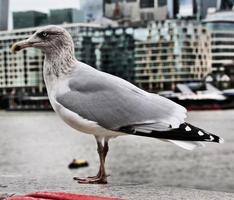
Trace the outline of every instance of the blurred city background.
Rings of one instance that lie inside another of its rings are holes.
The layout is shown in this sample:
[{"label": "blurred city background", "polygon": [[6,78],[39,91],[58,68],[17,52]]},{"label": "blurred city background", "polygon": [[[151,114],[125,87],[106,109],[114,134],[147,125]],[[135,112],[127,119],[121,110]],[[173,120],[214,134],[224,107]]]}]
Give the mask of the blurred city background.
[{"label": "blurred city background", "polygon": [[234,14],[233,7],[234,1],[230,0],[101,0],[94,1],[80,0],[72,0],[65,3],[53,0],[47,3],[42,1],[38,7],[31,2],[26,0],[21,1],[11,0],[0,0],[0,95],[1,107],[7,109],[50,109],[45,87],[42,76],[43,55],[40,51],[33,49],[27,49],[15,55],[11,53],[10,48],[14,42],[27,38],[40,26],[55,24],[65,27],[72,35],[75,45],[75,52],[77,59],[103,71],[119,76],[148,91],[166,96],[192,110],[197,109],[211,109],[234,108],[234,102],[234,54]]},{"label": "blurred city background", "polygon": [[[38,1],[26,0],[0,0],[0,108],[14,112],[0,111],[0,125],[1,129],[0,138],[0,187],[6,192],[22,193],[36,190],[50,189],[66,191],[86,191],[94,193],[111,194],[129,199],[144,199],[137,196],[142,193],[155,200],[155,186],[163,186],[187,188],[188,187],[211,190],[233,192],[234,188],[234,141],[233,137],[234,101],[234,0],[65,0],[42,0]],[[98,160],[94,139],[84,134],[77,136],[74,131],[63,124],[53,112],[20,112],[27,110],[51,110],[42,76],[44,54],[40,51],[35,49],[25,49],[16,54],[12,54],[11,47],[13,43],[27,38],[40,27],[49,24],[57,24],[67,29],[73,37],[77,59],[86,63],[100,70],[113,74],[129,81],[145,90],[162,95],[184,106],[189,110],[204,110],[188,112],[188,121],[193,124],[223,137],[225,141],[224,145],[208,144],[208,148],[199,149],[193,152],[185,151],[167,143],[147,138],[128,136],[111,141],[110,152],[108,159],[108,171],[111,175],[110,180],[110,186],[101,188],[92,186],[78,187],[76,182],[72,182],[72,176],[92,174],[96,173]],[[83,158],[89,161],[90,167],[74,171],[68,171],[67,164],[74,158]],[[169,191],[167,187],[163,192]],[[174,189],[169,195],[173,194]]]}]

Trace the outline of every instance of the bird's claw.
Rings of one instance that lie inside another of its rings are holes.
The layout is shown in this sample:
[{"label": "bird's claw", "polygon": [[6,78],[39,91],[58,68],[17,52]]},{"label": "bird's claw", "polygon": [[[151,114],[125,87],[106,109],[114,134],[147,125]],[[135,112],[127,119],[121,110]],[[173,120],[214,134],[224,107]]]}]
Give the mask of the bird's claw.
[{"label": "bird's claw", "polygon": [[89,178],[85,180],[78,180],[78,183],[83,184],[107,184],[107,180],[102,178],[90,179]]},{"label": "bird's claw", "polygon": [[104,177],[93,176],[93,177],[82,178],[76,177],[72,178],[77,181],[79,182],[77,183],[86,184],[107,184],[106,176]]}]

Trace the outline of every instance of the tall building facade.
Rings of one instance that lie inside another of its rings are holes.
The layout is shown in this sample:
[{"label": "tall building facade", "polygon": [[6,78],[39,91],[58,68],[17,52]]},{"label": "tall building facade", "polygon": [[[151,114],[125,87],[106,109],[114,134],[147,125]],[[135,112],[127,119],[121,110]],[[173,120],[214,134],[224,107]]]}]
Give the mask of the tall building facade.
[{"label": "tall building facade", "polygon": [[203,80],[206,75],[211,72],[211,68],[206,67],[210,65],[206,62],[210,60],[208,36],[205,29],[195,21],[179,20],[168,20],[164,22],[152,22],[148,28],[147,37],[143,40],[136,41],[135,46],[135,83],[148,91],[155,92],[162,90],[168,90],[175,89],[176,84]]},{"label": "tall building facade", "polygon": [[179,6],[178,17],[181,18],[187,18],[191,17],[192,18],[196,16],[197,12],[197,1],[195,0],[179,0]]},{"label": "tall building facade", "polygon": [[232,10],[234,5],[234,0],[217,0],[217,9],[220,10]]},{"label": "tall building facade", "polygon": [[231,85],[234,86],[234,30],[234,12],[232,11],[220,11],[218,12],[212,13],[203,21],[205,26],[208,30],[210,34],[210,40],[211,61],[211,65],[214,77],[213,76],[213,80],[218,87],[220,81],[222,81],[223,77],[225,77],[229,76],[230,82],[231,80]]},{"label": "tall building facade", "polygon": [[104,12],[104,16],[115,20],[124,21],[137,22],[144,21],[161,20],[165,20],[167,17],[167,1],[165,0],[104,0],[103,5]]},{"label": "tall building facade", "polygon": [[198,0],[198,13],[199,11],[198,15],[200,19],[202,19],[206,18],[207,14],[208,14],[208,10],[211,8],[216,8],[217,10],[217,2],[218,4],[217,0]]},{"label": "tall building facade", "polygon": [[58,24],[75,23],[79,23],[84,22],[84,15],[83,11],[77,9],[71,8],[67,8],[69,9],[54,9],[50,10],[49,19],[50,24]]},{"label": "tall building facade", "polygon": [[3,30],[7,30],[8,28],[8,21],[9,5],[9,1],[7,0],[0,0],[0,31]]},{"label": "tall building facade", "polygon": [[140,0],[140,17],[141,21],[146,21],[161,20],[165,20],[167,17],[167,1],[165,0]]},{"label": "tall building facade", "polygon": [[80,10],[71,8],[66,8],[68,9],[58,9],[50,10],[50,14],[34,11],[27,11],[13,12],[13,28],[15,29],[24,28],[28,28],[42,26],[50,24],[54,24],[58,25],[59,24],[63,24],[80,23],[85,21],[84,14],[84,12]]},{"label": "tall building facade", "polygon": [[36,11],[22,11],[18,12],[13,12],[13,25],[14,29],[25,28],[27,28],[41,26],[48,24],[48,15],[45,13],[40,12]]},{"label": "tall building facade", "polygon": [[168,11],[168,18],[173,19],[177,18],[177,15],[179,11],[179,0],[168,0],[168,7],[167,5]]},{"label": "tall building facade", "polygon": [[[132,22],[133,24],[141,22],[158,20],[160,21],[168,19],[197,19],[198,21],[205,18],[207,14],[209,8],[218,8],[218,7],[222,8],[228,3],[223,3],[224,1],[219,0],[104,0],[103,5],[104,14],[105,16],[114,20],[118,20],[119,22],[126,21]],[[227,0],[231,2],[233,0]],[[221,2],[219,7],[219,1]],[[229,4],[230,8],[230,2]]]},{"label": "tall building facade", "polygon": [[84,13],[85,17],[85,21],[87,22],[92,21],[94,21],[102,17],[103,15],[103,1],[105,0],[94,0],[96,1],[90,0],[81,0],[80,3],[80,8]]},{"label": "tall building facade", "polygon": [[217,8],[217,5],[219,0],[169,0],[167,1],[168,5],[168,16],[170,19],[183,18],[189,18],[198,19],[196,20],[204,19],[206,16],[209,8]]},{"label": "tall building facade", "polygon": [[100,68],[101,70],[106,72],[117,76],[129,81],[133,83],[134,81],[134,65],[135,67],[134,58],[134,45],[135,39],[134,41],[133,29],[130,33],[126,28],[108,28],[103,31],[102,40],[103,40],[101,44],[100,45]]}]

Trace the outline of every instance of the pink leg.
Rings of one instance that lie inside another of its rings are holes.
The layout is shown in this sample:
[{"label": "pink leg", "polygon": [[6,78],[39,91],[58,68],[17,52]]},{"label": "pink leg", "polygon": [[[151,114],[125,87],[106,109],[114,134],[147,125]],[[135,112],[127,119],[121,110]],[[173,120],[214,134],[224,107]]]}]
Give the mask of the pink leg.
[{"label": "pink leg", "polygon": [[96,176],[84,178],[74,177],[75,178],[73,179],[78,181],[78,183],[89,184],[106,184],[107,182],[107,176],[105,170],[105,159],[107,155],[107,153],[109,149],[108,145],[108,141],[104,141],[104,147],[101,142],[97,140],[97,149],[99,156],[100,161],[100,165],[98,173]]}]

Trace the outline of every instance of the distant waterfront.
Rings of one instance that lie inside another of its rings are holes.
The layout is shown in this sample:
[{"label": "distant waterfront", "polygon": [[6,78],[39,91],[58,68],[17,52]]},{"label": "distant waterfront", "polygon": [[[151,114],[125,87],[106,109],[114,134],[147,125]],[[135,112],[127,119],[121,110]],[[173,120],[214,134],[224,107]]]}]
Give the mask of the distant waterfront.
[{"label": "distant waterfront", "polygon": [[[10,112],[0,111],[0,120],[0,185],[7,186],[1,191],[8,192],[29,192],[35,190],[45,190],[43,189],[70,191],[76,192],[79,187],[80,191],[82,187],[72,180],[73,176],[78,175],[83,176],[96,173],[98,157],[96,153],[95,141],[92,137],[82,134],[78,134],[66,125],[52,112]],[[153,139],[130,136],[122,137],[116,139],[110,142],[110,155],[107,160],[108,172],[111,174],[109,186],[132,185],[141,184],[139,185],[153,184],[157,186],[169,186],[187,188],[195,188],[219,191],[223,191],[234,192],[234,126],[233,122],[234,116],[234,110],[216,111],[189,112],[188,117],[188,121],[221,136],[225,139],[225,144],[207,144],[206,148],[198,149],[192,152],[181,149],[173,145]],[[74,158],[85,159],[89,161],[90,166],[79,170],[71,171],[67,168],[68,163]],[[110,192],[107,187],[105,191],[106,193]]]}]

